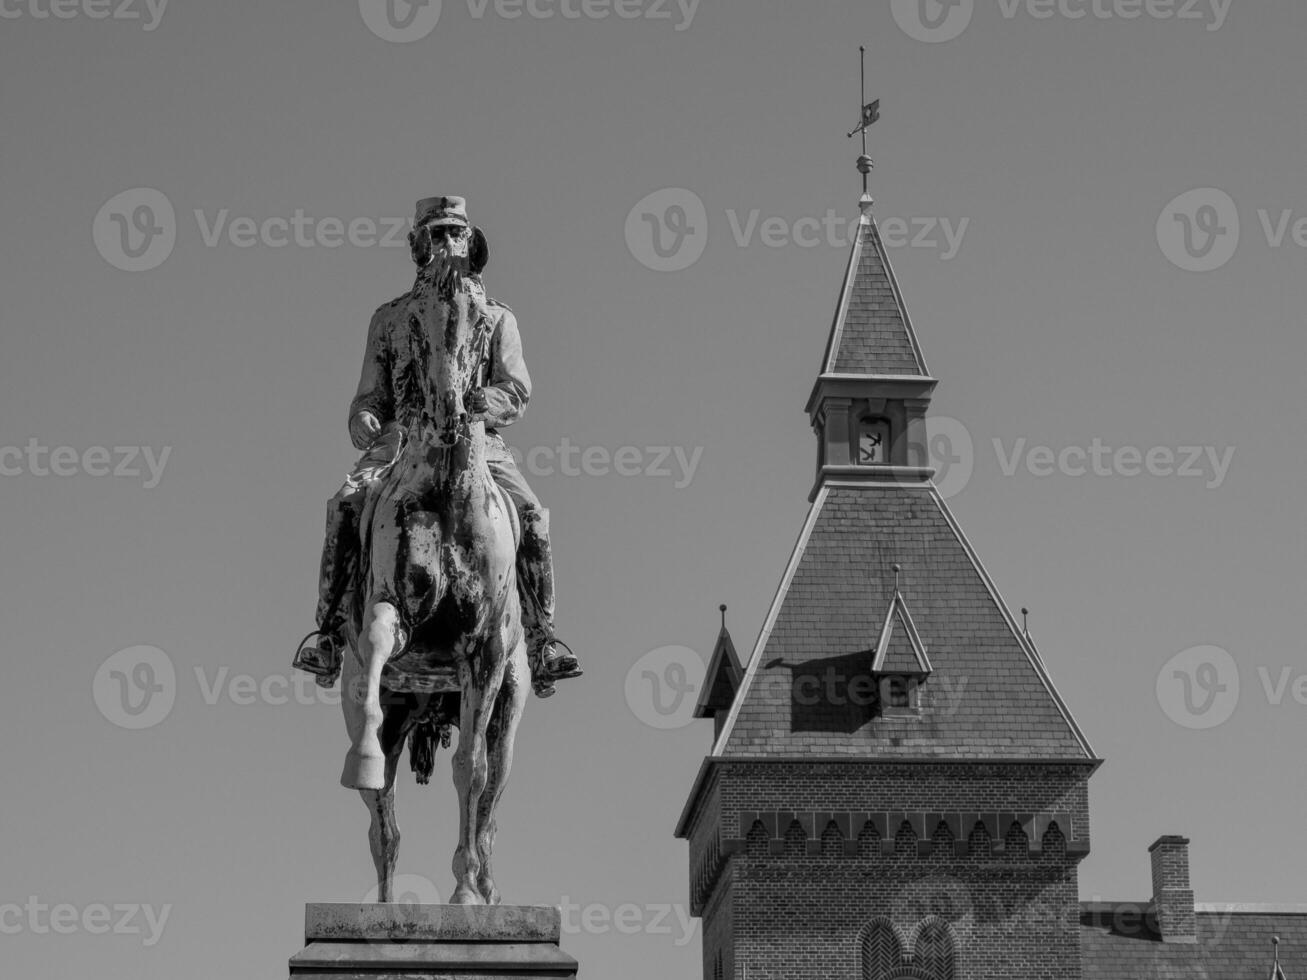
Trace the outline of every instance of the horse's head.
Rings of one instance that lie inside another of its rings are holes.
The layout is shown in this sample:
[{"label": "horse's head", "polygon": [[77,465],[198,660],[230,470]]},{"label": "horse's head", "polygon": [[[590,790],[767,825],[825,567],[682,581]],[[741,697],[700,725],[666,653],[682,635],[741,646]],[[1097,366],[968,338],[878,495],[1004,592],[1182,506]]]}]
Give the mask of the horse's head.
[{"label": "horse's head", "polygon": [[413,296],[418,300],[418,322],[413,323],[415,338],[424,349],[424,414],[435,429],[436,442],[447,447],[458,443],[470,422],[463,398],[475,382],[481,359],[479,329],[485,300],[479,284],[469,276],[480,272],[488,252],[482,232],[465,224],[451,221],[438,215],[416,223],[409,237],[411,252],[419,273]]}]

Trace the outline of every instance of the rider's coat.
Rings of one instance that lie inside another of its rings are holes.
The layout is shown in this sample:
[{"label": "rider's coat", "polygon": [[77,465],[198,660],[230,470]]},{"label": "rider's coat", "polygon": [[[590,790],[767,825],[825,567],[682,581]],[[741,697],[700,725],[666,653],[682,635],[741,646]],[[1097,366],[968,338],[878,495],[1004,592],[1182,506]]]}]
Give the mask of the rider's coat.
[{"label": "rider's coat", "polygon": [[[531,379],[524,360],[516,317],[508,307],[487,298],[478,280],[469,276],[467,280],[472,296],[472,304],[481,320],[483,329],[489,329],[489,344],[485,361],[489,371],[483,387],[488,410],[482,414],[489,434],[518,420],[524,412],[531,396]],[[382,424],[393,421],[403,422],[406,406],[396,404],[395,379],[407,350],[407,327],[403,319],[410,302],[411,292],[379,308],[371,320],[359,386],[350,407],[351,420],[361,410],[371,411]],[[355,438],[355,447],[362,450],[369,447]]]}]

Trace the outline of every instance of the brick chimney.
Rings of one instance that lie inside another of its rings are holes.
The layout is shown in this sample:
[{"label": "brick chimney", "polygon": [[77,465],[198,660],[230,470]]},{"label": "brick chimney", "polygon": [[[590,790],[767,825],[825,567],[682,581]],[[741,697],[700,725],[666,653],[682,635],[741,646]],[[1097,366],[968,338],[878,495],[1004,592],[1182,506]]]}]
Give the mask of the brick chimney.
[{"label": "brick chimney", "polygon": [[1153,893],[1151,911],[1156,920],[1158,932],[1165,943],[1197,943],[1194,895],[1190,885],[1188,839],[1180,836],[1163,836],[1150,847]]}]

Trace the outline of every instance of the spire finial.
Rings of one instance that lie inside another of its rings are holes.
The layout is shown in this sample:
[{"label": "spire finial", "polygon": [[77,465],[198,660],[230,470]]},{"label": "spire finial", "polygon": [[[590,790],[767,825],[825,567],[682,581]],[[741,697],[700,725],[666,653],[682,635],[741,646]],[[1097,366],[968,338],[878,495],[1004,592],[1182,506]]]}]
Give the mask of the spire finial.
[{"label": "spire finial", "polygon": [[901,571],[901,567],[897,562],[891,566],[895,577],[895,582],[894,589],[896,593],[899,591],[899,576]]},{"label": "spire finial", "polygon": [[727,605],[723,603],[718,607],[721,614],[721,627],[724,631],[726,628],[726,619]]},{"label": "spire finial", "polygon": [[1027,639],[1029,639],[1028,618],[1030,610],[1024,606],[1021,610],[1023,618],[1023,626],[1022,624],[1023,633]]},{"label": "spire finial", "polygon": [[859,127],[848,133],[849,138],[861,133],[862,139],[862,153],[858,160],[858,170],[862,174],[863,192],[859,204],[864,214],[870,210],[874,203],[869,191],[869,175],[875,164],[867,153],[867,129],[879,119],[880,100],[876,100],[869,103],[866,100],[865,61],[866,47],[860,45],[861,79],[860,99],[862,106],[862,115]]}]

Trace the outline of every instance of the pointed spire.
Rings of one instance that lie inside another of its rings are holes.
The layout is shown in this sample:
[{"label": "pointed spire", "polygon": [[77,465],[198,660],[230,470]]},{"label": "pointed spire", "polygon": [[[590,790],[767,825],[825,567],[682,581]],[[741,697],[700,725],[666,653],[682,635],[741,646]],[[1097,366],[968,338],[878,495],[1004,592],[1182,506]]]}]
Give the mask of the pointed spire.
[{"label": "pointed spire", "polygon": [[[862,134],[863,152],[857,161],[863,184],[857,230],[817,376],[805,407],[819,441],[817,479],[808,499],[815,500],[819,489],[830,481],[881,482],[887,480],[924,486],[931,478],[925,419],[936,382],[930,375],[874,216],[868,178],[875,164],[866,151],[867,130],[880,119],[880,100],[864,104],[860,126],[847,135]],[[865,95],[865,48],[863,52],[863,100]]]},{"label": "pointed spire", "polygon": [[872,214],[874,203],[869,187],[869,177],[875,165],[867,150],[867,130],[880,119],[880,99],[868,103],[866,92],[866,46],[860,48],[862,113],[860,125],[847,135],[862,135],[862,152],[856,164],[862,179],[858,232],[834,325],[823,362],[821,374],[905,374],[924,377],[927,371]]},{"label": "pointed spire", "polygon": [[823,375],[840,375],[929,377],[927,366],[876,223],[868,211],[859,220],[858,240],[854,244],[843,289],[824,353],[821,369]]}]

